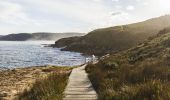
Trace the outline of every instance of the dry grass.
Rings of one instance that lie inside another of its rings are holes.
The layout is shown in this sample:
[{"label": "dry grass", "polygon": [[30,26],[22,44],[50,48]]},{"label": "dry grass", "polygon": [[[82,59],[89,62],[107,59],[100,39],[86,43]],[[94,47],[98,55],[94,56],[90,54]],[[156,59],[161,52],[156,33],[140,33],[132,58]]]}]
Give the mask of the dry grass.
[{"label": "dry grass", "polygon": [[100,63],[96,65],[88,65],[86,69],[86,70],[89,74],[89,77],[92,82],[93,85],[97,91],[99,95],[99,99],[102,100],[169,100],[170,98],[170,66],[165,64],[167,63],[165,62],[156,62],[152,61],[131,66],[133,65],[124,64],[119,66],[120,67],[114,67],[112,64],[112,67],[106,66],[102,66],[105,64]]},{"label": "dry grass", "polygon": [[62,74],[58,74],[54,73],[49,76],[49,77],[45,79],[37,80],[35,84],[34,84],[30,90],[26,90],[19,98],[19,100],[62,100],[63,94],[63,92],[67,83],[68,78],[69,74],[70,73]]},{"label": "dry grass", "polygon": [[46,73],[50,73],[50,74],[44,77],[41,77],[35,81],[35,83],[30,87],[31,88],[26,90],[17,98],[20,100],[62,100],[63,95],[63,91],[64,91],[66,84],[67,86],[67,81],[70,74],[72,68],[60,67],[52,67],[48,69],[42,69],[42,71]]},{"label": "dry grass", "polygon": [[91,81],[99,96],[99,100],[170,100],[170,48],[169,43],[170,37],[170,33],[167,33],[154,38],[134,48],[115,54],[114,54],[107,58],[100,60],[98,64],[94,65],[88,65],[85,70],[89,73],[89,77]]}]

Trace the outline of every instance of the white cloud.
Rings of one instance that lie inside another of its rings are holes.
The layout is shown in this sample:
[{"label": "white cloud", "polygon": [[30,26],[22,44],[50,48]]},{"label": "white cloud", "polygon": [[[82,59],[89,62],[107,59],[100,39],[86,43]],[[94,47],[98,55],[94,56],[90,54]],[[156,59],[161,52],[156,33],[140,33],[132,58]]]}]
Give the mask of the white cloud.
[{"label": "white cloud", "polygon": [[120,5],[115,5],[115,8],[117,9],[121,9],[124,8]]},{"label": "white cloud", "polygon": [[1,10],[0,8],[1,15],[0,13],[0,19],[3,20],[15,19],[19,17],[23,17],[25,14],[21,11],[21,7],[19,5],[12,3],[4,1],[1,1],[0,6]]},{"label": "white cloud", "polygon": [[0,6],[1,10],[0,8],[1,15],[0,13],[0,21],[2,22],[11,24],[16,25],[21,25],[30,23],[34,24],[34,22],[37,23],[37,22],[27,16],[28,15],[24,12],[24,8],[18,4],[5,1],[1,1]]},{"label": "white cloud", "polygon": [[96,2],[101,2],[103,0],[92,0]]},{"label": "white cloud", "polygon": [[124,24],[137,21],[140,21],[144,19],[154,17],[163,14],[170,13],[170,0],[0,0],[0,33],[4,33],[29,32],[43,31],[58,32],[72,31],[87,32],[95,28],[112,26],[115,25]]},{"label": "white cloud", "polygon": [[[90,27],[90,29],[91,29],[106,25],[106,22],[109,18],[108,13],[112,11],[108,7],[103,5],[103,3],[99,2],[97,3],[90,0],[83,1],[83,0],[78,1],[68,0],[66,3],[66,0],[60,1],[50,0],[43,2],[41,1],[43,0],[28,0],[30,1],[14,0],[20,2],[12,2],[9,0],[7,1],[9,2],[5,1],[1,2],[0,6],[1,8],[1,12],[0,19],[1,23],[0,26],[2,26],[2,22],[8,24],[11,26],[16,25],[15,27],[19,29],[16,30],[20,30],[23,31],[24,29],[19,28],[25,26],[25,30],[25,31],[29,30],[33,31],[37,31],[38,28],[39,30],[40,31],[45,31],[45,29],[48,31],[62,31],[61,29],[68,26],[65,24],[69,24],[71,25],[69,30],[63,30],[66,31],[88,31]],[[52,29],[48,27],[50,27],[55,24],[56,28]],[[38,15],[33,14],[34,9],[35,10],[39,11],[34,13]],[[68,20],[68,21],[74,20],[70,23],[65,22]],[[65,21],[64,23],[58,21],[60,20]],[[5,33],[9,32],[9,30],[6,30]],[[59,16],[64,16],[58,19]],[[32,26],[37,27],[37,29],[33,28],[34,27]],[[33,8],[33,11],[29,10]],[[63,28],[59,27],[63,25]],[[102,1],[100,0],[94,0],[97,1]],[[37,13],[42,14],[40,15],[37,14]],[[44,28],[45,26],[46,24],[46,28]],[[1,27],[0,30],[2,30]],[[32,12],[27,12],[30,11]],[[45,16],[47,17],[42,17]],[[83,27],[78,27],[81,26]],[[67,29],[69,28],[64,28]]]},{"label": "white cloud", "polygon": [[111,1],[118,2],[119,2],[119,0],[113,0]]},{"label": "white cloud", "polygon": [[135,9],[135,7],[131,5],[130,5],[126,7],[127,10],[131,10],[130,11]]}]

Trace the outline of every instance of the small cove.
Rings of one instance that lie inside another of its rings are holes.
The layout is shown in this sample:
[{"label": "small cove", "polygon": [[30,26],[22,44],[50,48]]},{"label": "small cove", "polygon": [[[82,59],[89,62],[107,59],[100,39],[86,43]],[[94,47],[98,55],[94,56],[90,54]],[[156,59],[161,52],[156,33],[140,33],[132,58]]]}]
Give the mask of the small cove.
[{"label": "small cove", "polygon": [[84,56],[80,53],[65,51],[61,51],[60,48],[45,47],[41,44],[51,44],[55,42],[53,41],[27,41],[23,42],[15,41],[0,41],[0,67],[7,68],[17,68],[33,66],[53,65],[58,66],[74,66],[83,64],[85,61],[85,56]]}]

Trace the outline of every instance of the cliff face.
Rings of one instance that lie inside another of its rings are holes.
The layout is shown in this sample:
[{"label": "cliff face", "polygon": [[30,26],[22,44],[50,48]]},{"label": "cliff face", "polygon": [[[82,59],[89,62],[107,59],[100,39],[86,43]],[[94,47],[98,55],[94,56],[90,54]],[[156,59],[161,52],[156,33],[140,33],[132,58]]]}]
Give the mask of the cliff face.
[{"label": "cliff face", "polygon": [[106,28],[94,30],[95,31],[90,32],[86,35],[79,38],[76,37],[72,38],[67,38],[56,41],[54,47],[66,47],[62,49],[64,50],[75,51],[84,53],[89,54],[103,55],[108,53],[115,52],[127,49],[131,47],[135,46],[140,43],[144,41],[149,37],[153,36],[163,29],[170,26],[170,15],[165,15],[167,16],[163,16],[156,18],[155,18],[142,22],[126,25],[119,26]]},{"label": "cliff face", "polygon": [[19,41],[34,40],[57,40],[63,38],[75,36],[81,36],[85,34],[81,33],[48,33],[43,32],[39,33],[23,33],[15,34],[11,34],[4,36],[0,36],[0,41]]}]

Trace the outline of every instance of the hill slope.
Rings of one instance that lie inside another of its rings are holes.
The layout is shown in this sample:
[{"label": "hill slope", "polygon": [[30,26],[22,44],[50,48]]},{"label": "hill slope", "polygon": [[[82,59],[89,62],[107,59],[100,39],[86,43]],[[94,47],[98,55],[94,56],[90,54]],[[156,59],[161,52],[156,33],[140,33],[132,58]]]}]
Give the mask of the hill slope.
[{"label": "hill slope", "polygon": [[62,50],[78,51],[79,52],[90,54],[103,55],[111,52],[115,52],[129,48],[134,46],[144,41],[149,37],[154,35],[164,28],[170,26],[170,15],[165,15],[167,16],[163,16],[145,21],[143,22],[126,25],[119,26],[107,28],[99,29],[95,30],[91,32],[86,35],[79,38],[72,38],[62,39],[58,41],[57,40],[54,46],[55,47],[66,47]]},{"label": "hill slope", "polygon": [[4,36],[0,36],[0,41],[19,41],[34,40],[57,40],[63,38],[75,36],[82,36],[85,34],[81,33],[48,33],[43,32],[39,33],[23,33],[15,34],[11,34]]},{"label": "hill slope", "polygon": [[93,84],[99,95],[99,100],[170,100],[170,45],[170,28],[168,29],[162,30],[158,35],[151,38],[145,42],[135,47],[128,50],[117,53],[101,59],[98,64],[94,65],[89,65],[86,69]]}]

